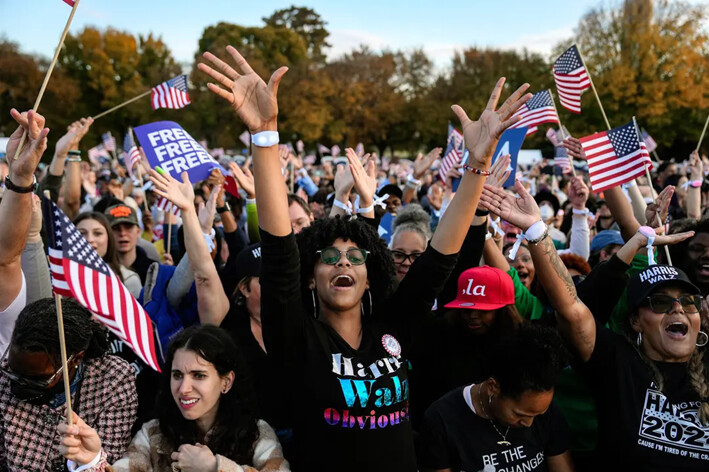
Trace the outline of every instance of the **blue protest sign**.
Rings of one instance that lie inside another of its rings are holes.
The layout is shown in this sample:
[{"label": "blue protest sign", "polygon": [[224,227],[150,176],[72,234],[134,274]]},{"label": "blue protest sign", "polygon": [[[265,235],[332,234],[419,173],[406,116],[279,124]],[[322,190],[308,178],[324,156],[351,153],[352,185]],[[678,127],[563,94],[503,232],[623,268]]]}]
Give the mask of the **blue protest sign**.
[{"label": "blue protest sign", "polygon": [[144,151],[151,168],[159,166],[174,178],[179,180],[182,172],[187,171],[191,182],[197,182],[206,179],[215,167],[219,169],[226,174],[225,170],[208,154],[206,150],[177,123],[169,121],[162,121],[139,126],[133,129]]},{"label": "blue protest sign", "polygon": [[512,171],[508,179],[503,185],[504,188],[514,185],[517,167],[518,154],[520,150],[526,135],[527,127],[508,129],[502,135],[493,154],[493,164],[501,155],[510,154],[510,166],[512,167]]}]

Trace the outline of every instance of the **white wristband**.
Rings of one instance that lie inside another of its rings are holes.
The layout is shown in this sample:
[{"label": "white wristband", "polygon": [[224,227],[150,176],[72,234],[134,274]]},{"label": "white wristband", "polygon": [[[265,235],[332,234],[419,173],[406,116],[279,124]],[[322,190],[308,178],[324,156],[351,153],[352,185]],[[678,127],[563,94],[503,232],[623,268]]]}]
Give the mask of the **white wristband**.
[{"label": "white wristband", "polygon": [[374,211],[374,204],[371,204],[370,206],[363,208],[357,208],[356,212],[357,214],[361,214],[368,213]]},{"label": "white wristband", "polygon": [[524,234],[525,238],[529,241],[533,241],[538,239],[542,237],[547,228],[546,224],[541,220],[535,223],[528,228]]},{"label": "white wristband", "polygon": [[333,205],[334,206],[344,210],[348,215],[352,215],[351,203],[347,201],[348,205],[334,198]]},{"label": "white wristband", "polygon": [[584,210],[576,209],[574,208],[572,211],[573,215],[596,216],[587,208],[582,209]]},{"label": "white wristband", "polygon": [[211,253],[214,249],[216,245],[214,240],[216,235],[216,232],[214,228],[212,228],[210,233],[209,234],[203,233],[209,252]]},{"label": "white wristband", "polygon": [[273,146],[279,144],[279,133],[276,131],[264,131],[251,135],[251,141],[254,146],[260,147],[264,147],[264,148]]}]

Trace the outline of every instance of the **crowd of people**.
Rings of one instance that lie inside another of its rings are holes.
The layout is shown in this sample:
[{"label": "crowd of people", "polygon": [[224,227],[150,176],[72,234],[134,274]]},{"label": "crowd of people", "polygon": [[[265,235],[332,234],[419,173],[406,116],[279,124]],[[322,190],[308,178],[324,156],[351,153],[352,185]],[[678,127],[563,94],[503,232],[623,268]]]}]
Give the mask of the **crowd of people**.
[{"label": "crowd of people", "polygon": [[[222,164],[239,185],[238,195],[226,192],[225,174],[217,168],[201,183],[138,163],[146,180],[138,184],[116,160],[96,164],[81,158],[80,143],[94,122],[89,118],[74,122],[58,141],[50,165],[40,166],[51,124],[36,112],[10,112],[19,125],[7,145],[0,213],[0,448],[0,471],[167,471],[206,472],[275,471],[444,471],[699,470],[709,469],[709,383],[704,352],[709,341],[709,212],[709,159],[693,152],[686,161],[663,160],[650,176],[593,194],[586,171],[563,175],[548,161],[512,170],[508,155],[492,156],[501,134],[520,119],[514,114],[531,96],[527,83],[503,100],[504,78],[497,81],[484,111],[451,106],[461,125],[469,158],[439,178],[440,147],[411,161],[346,149],[346,158],[312,160],[278,143],[278,88],[287,68],[277,69],[266,83],[230,45],[231,65],[206,52],[199,69],[213,80],[208,88],[234,109],[235,116],[255,137],[249,158],[223,157]],[[75,300],[62,299],[67,364],[64,368],[39,200],[45,191],[150,315],[162,372],[155,371]],[[573,159],[584,160],[582,143],[572,136],[557,144]],[[503,187],[511,172],[517,172],[514,186]]]}]

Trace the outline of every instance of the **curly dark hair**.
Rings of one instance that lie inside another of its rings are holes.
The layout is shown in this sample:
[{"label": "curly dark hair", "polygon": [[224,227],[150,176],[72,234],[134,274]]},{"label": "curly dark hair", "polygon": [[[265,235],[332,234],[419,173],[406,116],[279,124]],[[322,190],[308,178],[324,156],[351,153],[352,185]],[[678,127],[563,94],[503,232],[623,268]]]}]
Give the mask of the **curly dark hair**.
[{"label": "curly dark hair", "polygon": [[[393,291],[395,276],[395,267],[391,255],[384,242],[373,227],[361,219],[335,217],[315,220],[311,226],[303,229],[297,236],[300,255],[301,285],[303,305],[306,311],[312,311],[313,307],[307,302],[311,297],[308,282],[313,276],[316,262],[319,258],[317,251],[333,244],[335,240],[339,238],[356,243],[358,247],[369,251],[370,253],[366,260],[366,265],[373,307],[364,306],[365,313],[372,309],[372,314],[376,317],[378,309],[382,307]],[[370,300],[365,300],[367,306]]]},{"label": "curly dark hair", "polygon": [[529,323],[525,323],[516,330],[501,338],[489,362],[490,376],[498,382],[502,395],[509,398],[519,398],[525,391],[542,392],[551,390],[555,387],[563,369],[569,364],[570,358],[557,331],[554,329]]},{"label": "curly dark hair", "polygon": [[[200,325],[190,327],[179,333],[170,344],[162,375],[160,391],[158,395],[157,410],[160,430],[164,437],[169,451],[175,451],[182,444],[204,443],[205,439],[198,432],[196,421],[184,419],[171,393],[172,363],[177,349],[191,350],[208,362],[212,363],[221,377],[233,371],[235,375],[233,386],[228,392],[221,395],[215,421],[205,442],[215,455],[220,454],[240,464],[252,464],[255,442],[259,436],[257,421],[255,396],[247,366],[237,345],[226,330],[212,325]],[[168,471],[170,463],[170,452],[160,460],[167,460]]]},{"label": "curly dark hair", "polygon": [[[52,359],[53,367],[61,366],[60,347],[58,332],[58,326],[55,301],[51,298],[44,298],[29,304],[19,313],[12,335],[10,344],[13,348],[29,352],[44,352]],[[88,360],[101,357],[107,353],[109,346],[107,329],[92,319],[91,313],[77,302],[72,299],[62,298],[62,309],[67,357],[85,351],[84,360]]]}]

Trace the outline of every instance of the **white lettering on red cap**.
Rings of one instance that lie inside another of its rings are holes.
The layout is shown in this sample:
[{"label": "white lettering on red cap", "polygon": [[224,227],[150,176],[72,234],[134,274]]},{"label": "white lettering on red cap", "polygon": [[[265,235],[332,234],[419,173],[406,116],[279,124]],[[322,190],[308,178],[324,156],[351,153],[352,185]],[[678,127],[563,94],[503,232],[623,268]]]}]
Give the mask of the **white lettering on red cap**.
[{"label": "white lettering on red cap", "polygon": [[463,290],[463,294],[468,295],[485,296],[486,285],[477,285],[473,286],[474,279],[469,279],[467,289]]}]

